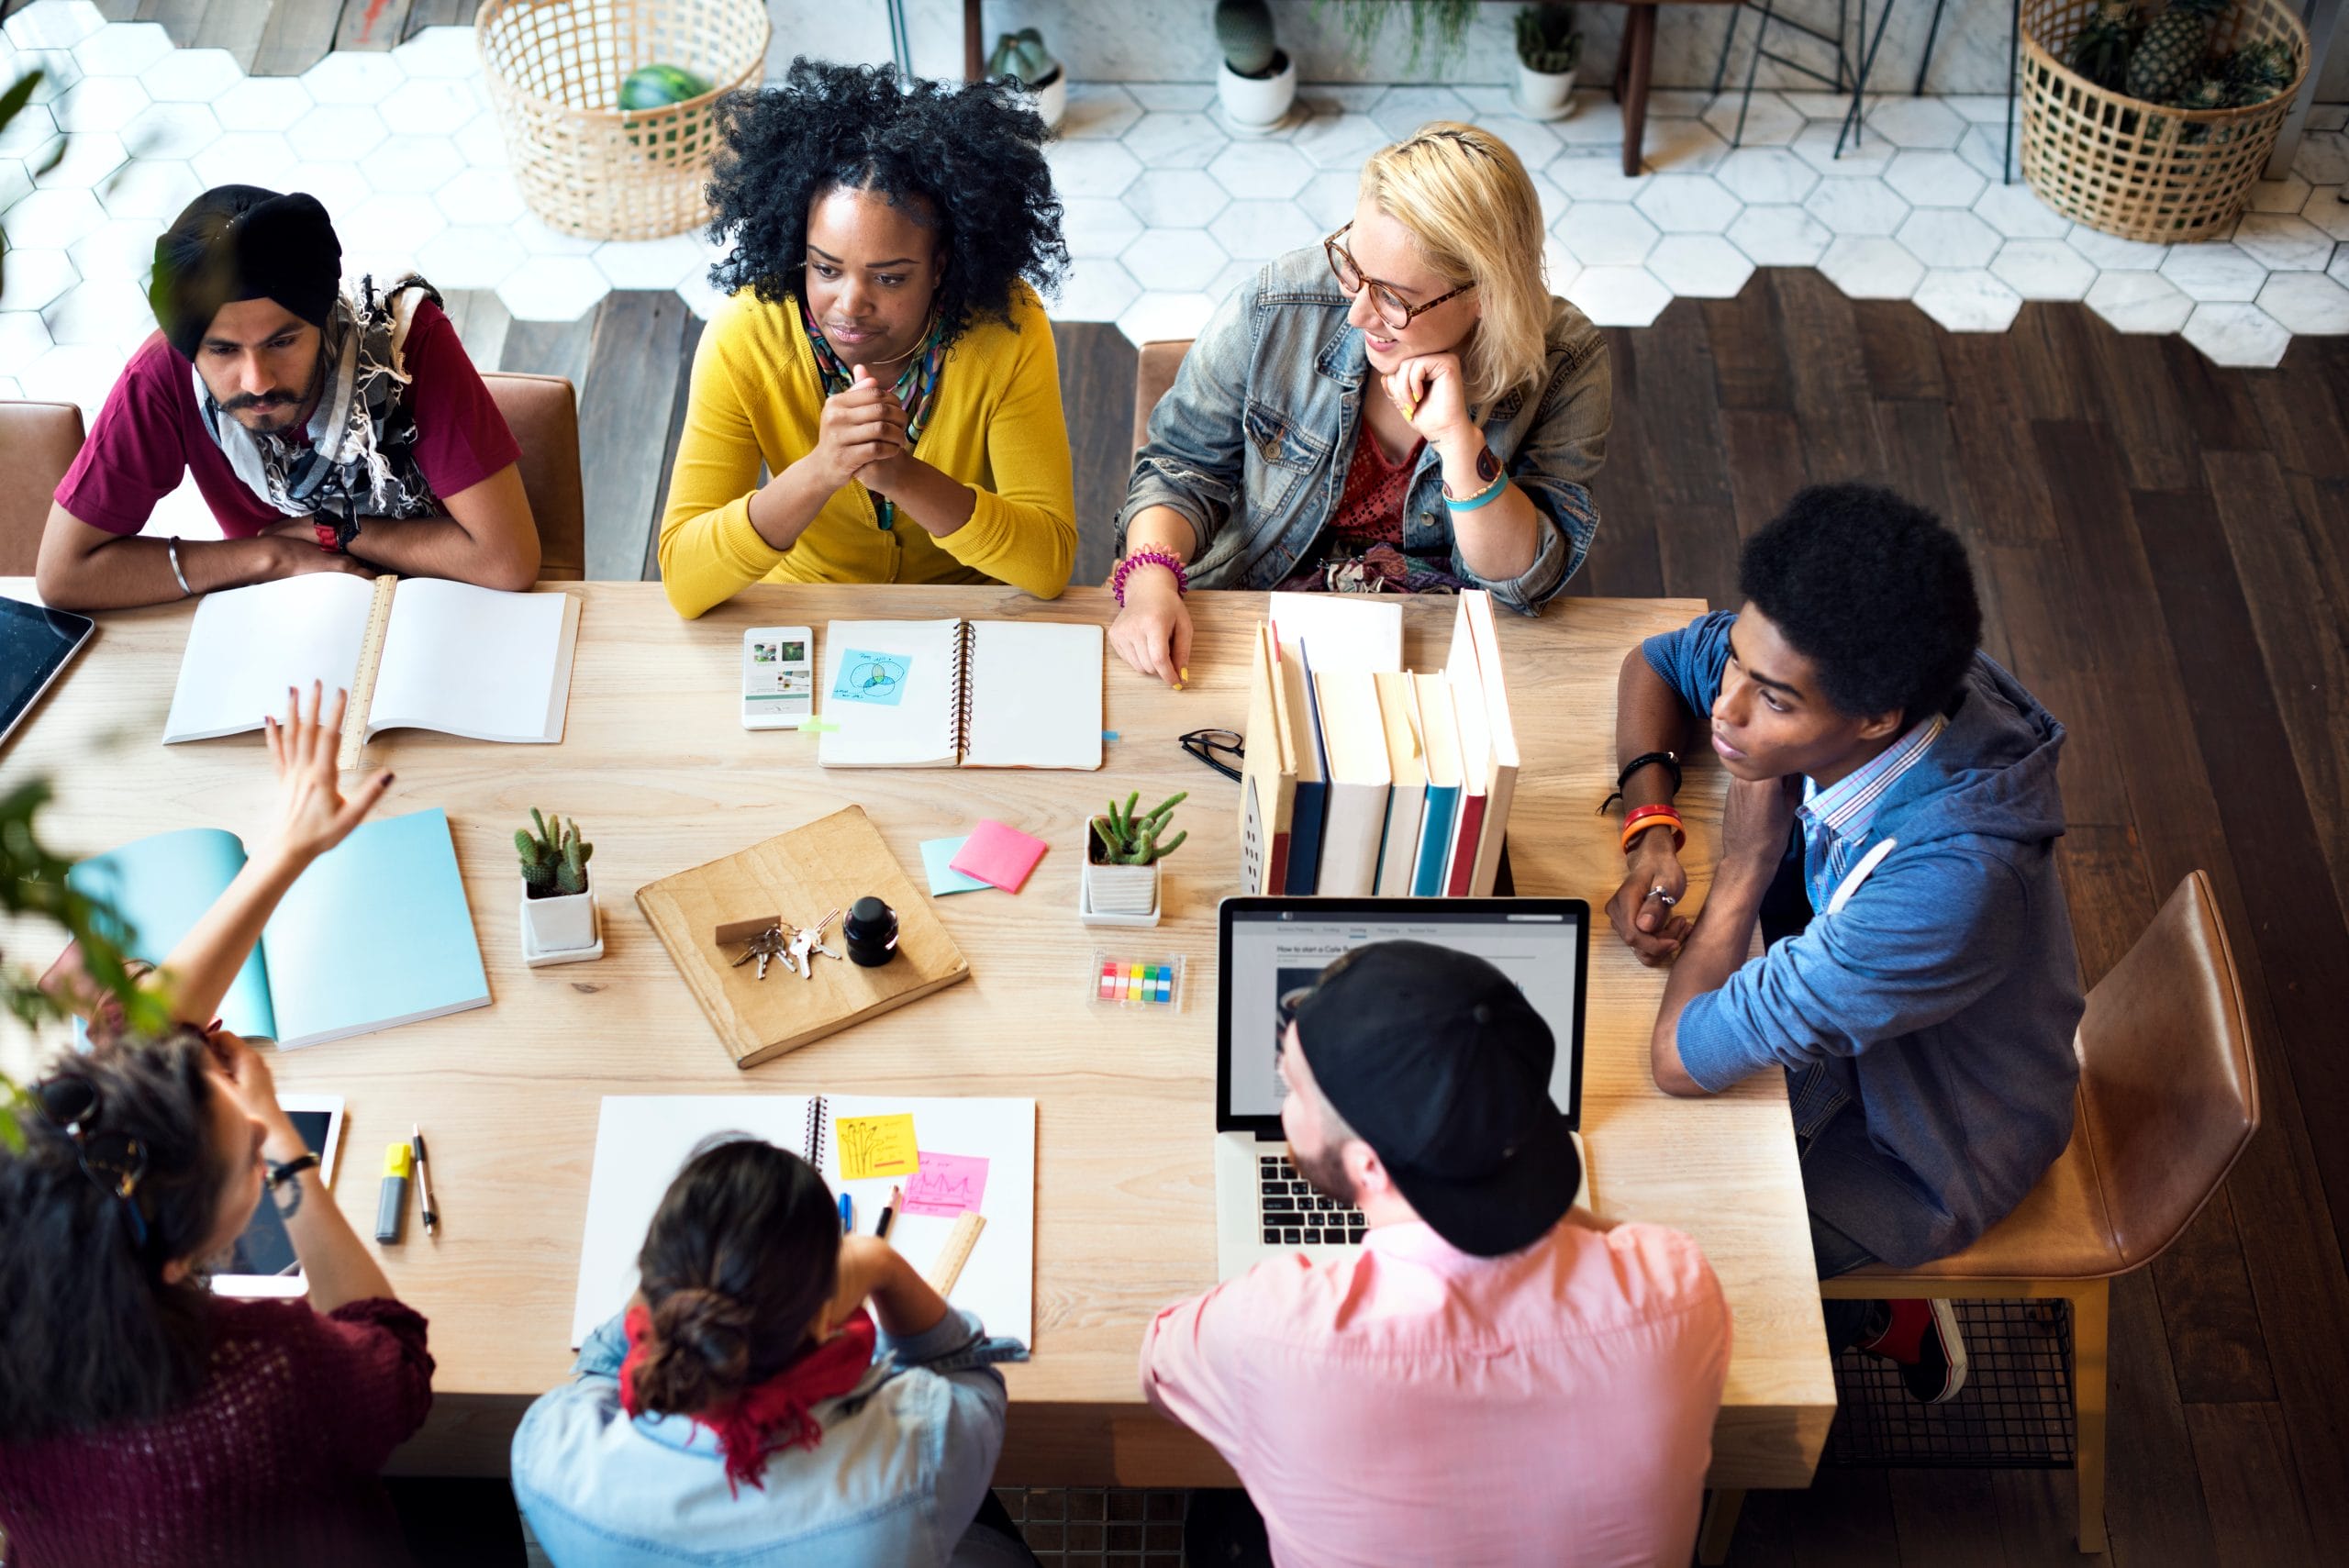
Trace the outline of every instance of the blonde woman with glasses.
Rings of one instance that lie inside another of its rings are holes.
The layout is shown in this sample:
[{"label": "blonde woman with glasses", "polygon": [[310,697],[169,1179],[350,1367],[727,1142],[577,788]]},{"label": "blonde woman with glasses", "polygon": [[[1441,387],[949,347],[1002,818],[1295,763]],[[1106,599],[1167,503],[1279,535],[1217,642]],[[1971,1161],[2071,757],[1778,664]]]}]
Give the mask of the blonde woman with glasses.
[{"label": "blonde woman with glasses", "polygon": [[1603,463],[1611,385],[1603,339],[1587,318],[1545,287],[1540,202],[1520,161],[1502,140],[1472,126],[1437,121],[1364,163],[1353,218],[1318,247],[1275,258],[1217,309],[1152,415],[1119,519],[1112,644],[1132,667],[1181,685],[1193,632],[1182,597],[1190,587],[1447,593],[1475,586],[1529,615],[1559,593],[1586,555],[1598,521],[1587,484]]}]

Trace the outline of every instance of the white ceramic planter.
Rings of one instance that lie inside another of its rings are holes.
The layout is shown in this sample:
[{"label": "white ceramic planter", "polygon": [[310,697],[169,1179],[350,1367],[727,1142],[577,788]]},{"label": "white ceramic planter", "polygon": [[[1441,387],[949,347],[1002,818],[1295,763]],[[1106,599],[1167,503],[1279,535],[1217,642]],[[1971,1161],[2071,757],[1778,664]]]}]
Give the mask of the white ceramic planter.
[{"label": "white ceramic planter", "polygon": [[593,875],[590,871],[586,892],[537,898],[529,897],[528,884],[518,881],[523,926],[529,945],[541,953],[555,953],[594,947],[599,940],[596,918]]},{"label": "white ceramic planter", "polygon": [[1536,120],[1555,120],[1567,117],[1574,108],[1573,93],[1577,72],[1574,71],[1553,74],[1534,71],[1520,61],[1518,67],[1518,106],[1526,117]]},{"label": "white ceramic planter", "polygon": [[1093,857],[1098,845],[1088,819],[1082,853],[1081,896],[1080,913],[1084,916],[1154,920],[1158,908],[1163,862],[1142,866],[1097,863]]},{"label": "white ceramic planter", "polygon": [[1228,63],[1219,63],[1218,87],[1221,106],[1234,133],[1244,135],[1266,135],[1279,127],[1287,117],[1293,106],[1297,85],[1295,60],[1284,50],[1276,53],[1279,69],[1269,78],[1258,79],[1242,76],[1233,72]]},{"label": "white ceramic planter", "polygon": [[1037,110],[1049,128],[1056,129],[1063,122],[1067,106],[1068,73],[1064,68],[1058,71],[1045,82],[1029,89],[1035,101]]}]

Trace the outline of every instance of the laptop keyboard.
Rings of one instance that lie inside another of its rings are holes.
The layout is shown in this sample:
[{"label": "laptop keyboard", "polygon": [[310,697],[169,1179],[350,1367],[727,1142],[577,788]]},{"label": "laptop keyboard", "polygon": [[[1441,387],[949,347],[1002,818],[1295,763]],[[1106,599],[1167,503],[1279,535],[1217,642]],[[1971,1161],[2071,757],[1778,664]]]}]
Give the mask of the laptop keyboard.
[{"label": "laptop keyboard", "polygon": [[1284,1155],[1260,1155],[1258,1178],[1260,1211],[1264,1241],[1276,1245],[1360,1244],[1367,1226],[1363,1213],[1315,1192]]}]

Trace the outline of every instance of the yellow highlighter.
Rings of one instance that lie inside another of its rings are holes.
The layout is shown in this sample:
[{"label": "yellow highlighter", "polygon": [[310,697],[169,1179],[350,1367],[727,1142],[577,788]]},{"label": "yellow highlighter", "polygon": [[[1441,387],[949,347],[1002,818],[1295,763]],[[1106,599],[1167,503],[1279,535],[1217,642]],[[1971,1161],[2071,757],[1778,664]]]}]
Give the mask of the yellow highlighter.
[{"label": "yellow highlighter", "polygon": [[394,1243],[400,1240],[408,1179],[413,1168],[413,1148],[404,1140],[390,1144],[386,1151],[382,1182],[379,1190],[379,1206],[374,1237],[379,1243]]}]

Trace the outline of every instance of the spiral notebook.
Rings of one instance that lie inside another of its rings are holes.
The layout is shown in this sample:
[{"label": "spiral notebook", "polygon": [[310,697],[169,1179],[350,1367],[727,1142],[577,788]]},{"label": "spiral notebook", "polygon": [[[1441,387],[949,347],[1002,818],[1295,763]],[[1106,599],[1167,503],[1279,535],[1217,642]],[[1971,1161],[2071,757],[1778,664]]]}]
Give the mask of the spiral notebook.
[{"label": "spiral notebook", "polygon": [[946,619],[929,621],[832,621],[825,628],[819,762],[824,766],[1097,769],[1103,764],[1103,629],[1098,624]]},{"label": "spiral notebook", "polygon": [[601,1103],[572,1328],[573,1345],[625,1305],[638,1283],[637,1256],[654,1212],[678,1169],[705,1139],[726,1132],[745,1133],[799,1153],[819,1171],[833,1192],[852,1196],[857,1232],[870,1236],[895,1186],[908,1201],[895,1216],[888,1240],[918,1269],[926,1273],[963,1208],[981,1213],[988,1223],[948,1297],[979,1316],[988,1331],[1033,1344],[1036,1104],[1032,1098],[874,1095],[606,1096]]}]

